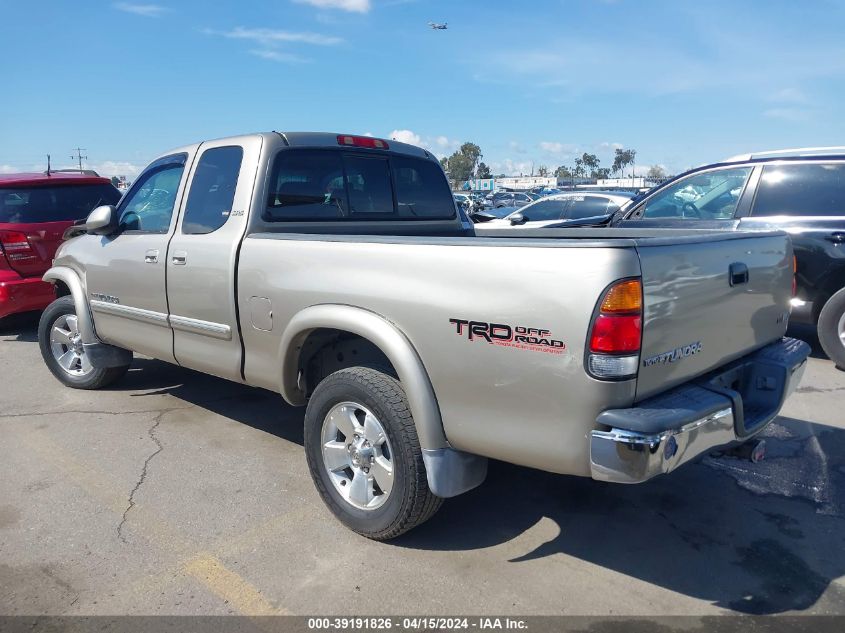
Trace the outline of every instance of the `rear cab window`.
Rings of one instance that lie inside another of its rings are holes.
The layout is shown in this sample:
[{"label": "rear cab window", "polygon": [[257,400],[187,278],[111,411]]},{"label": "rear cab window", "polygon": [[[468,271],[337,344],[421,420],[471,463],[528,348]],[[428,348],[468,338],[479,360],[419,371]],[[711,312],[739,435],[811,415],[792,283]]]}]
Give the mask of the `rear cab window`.
[{"label": "rear cab window", "polygon": [[272,165],[267,203],[263,218],[266,222],[317,221],[347,222],[381,220],[443,220],[455,218],[455,202],[443,172],[433,161],[394,154],[375,154],[329,149],[287,149],[278,153]]},{"label": "rear cab window", "polygon": [[19,186],[7,188],[0,188],[0,223],[39,223],[73,221],[85,218],[96,206],[116,204],[121,195],[113,185],[105,183],[69,184],[45,186]]},{"label": "rear cab window", "polygon": [[802,216],[845,216],[845,164],[839,163],[827,164],[800,164],[766,165],[763,169],[751,212],[751,216],[775,216],[779,215]]}]

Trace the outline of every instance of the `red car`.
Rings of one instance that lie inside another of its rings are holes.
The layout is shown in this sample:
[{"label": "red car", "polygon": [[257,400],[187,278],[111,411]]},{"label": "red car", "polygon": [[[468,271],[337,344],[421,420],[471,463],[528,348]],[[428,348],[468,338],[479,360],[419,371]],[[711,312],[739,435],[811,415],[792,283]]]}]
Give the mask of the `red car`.
[{"label": "red car", "polygon": [[50,174],[40,173],[0,174],[0,319],[15,313],[44,309],[55,297],[52,285],[40,279],[50,266],[64,231],[76,220],[87,217],[88,213],[99,205],[116,204],[121,195],[109,179],[82,172],[54,172]]}]

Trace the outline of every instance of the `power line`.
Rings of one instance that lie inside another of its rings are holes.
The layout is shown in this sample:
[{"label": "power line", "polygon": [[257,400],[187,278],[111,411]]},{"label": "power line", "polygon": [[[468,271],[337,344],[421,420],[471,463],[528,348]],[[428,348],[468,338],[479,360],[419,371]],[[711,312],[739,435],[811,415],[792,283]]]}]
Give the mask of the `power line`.
[{"label": "power line", "polygon": [[87,151],[85,148],[75,147],[76,155],[71,155],[70,158],[78,160],[79,171],[82,171],[82,159],[88,160],[88,157],[81,154],[82,151]]}]

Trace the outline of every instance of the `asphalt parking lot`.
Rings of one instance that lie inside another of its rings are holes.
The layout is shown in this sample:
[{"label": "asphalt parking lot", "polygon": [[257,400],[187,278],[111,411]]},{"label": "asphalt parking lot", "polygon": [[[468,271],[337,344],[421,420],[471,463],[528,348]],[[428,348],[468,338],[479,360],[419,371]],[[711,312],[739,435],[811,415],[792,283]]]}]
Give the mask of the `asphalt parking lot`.
[{"label": "asphalt parking lot", "polygon": [[390,544],[370,542],[343,528],[325,509],[311,483],[302,450],[302,410],[287,407],[279,396],[139,357],[124,382],[102,392],[81,392],[62,387],[46,370],[38,352],[34,320],[28,319],[0,328],[0,434],[0,615],[28,614],[415,614],[575,614],[596,615],[845,613],[845,377],[816,349],[800,388],[767,432],[768,458],[759,465],[729,457],[709,457],[642,486],[617,486],[494,463],[483,487],[448,501],[432,521]]}]

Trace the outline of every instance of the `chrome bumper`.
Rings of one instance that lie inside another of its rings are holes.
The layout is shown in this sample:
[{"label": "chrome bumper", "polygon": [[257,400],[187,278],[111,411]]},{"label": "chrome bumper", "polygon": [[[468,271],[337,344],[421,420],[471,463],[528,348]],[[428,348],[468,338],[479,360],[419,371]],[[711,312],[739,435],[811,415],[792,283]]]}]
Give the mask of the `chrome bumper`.
[{"label": "chrome bumper", "polygon": [[[600,415],[597,422],[610,430],[592,430],[590,441],[591,477],[597,480],[621,483],[641,483],[659,474],[666,473],[714,448],[746,440],[758,433],[775,418],[787,396],[795,390],[800,382],[810,350],[806,343],[786,338],[701,379],[646,401],[631,409],[607,411]],[[738,376],[742,376],[743,388],[739,391],[723,386],[729,379],[736,383]],[[748,419],[745,418],[744,399],[748,401]],[[663,428],[654,428],[655,423]]]}]

